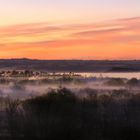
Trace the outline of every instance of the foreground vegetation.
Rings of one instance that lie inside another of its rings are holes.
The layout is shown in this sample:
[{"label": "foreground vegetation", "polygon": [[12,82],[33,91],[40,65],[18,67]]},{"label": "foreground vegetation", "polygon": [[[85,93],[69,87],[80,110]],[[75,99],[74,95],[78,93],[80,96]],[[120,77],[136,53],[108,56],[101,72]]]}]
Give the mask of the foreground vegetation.
[{"label": "foreground vegetation", "polygon": [[60,89],[50,91],[50,92],[41,96],[36,97],[24,100],[25,101],[15,100],[10,100],[7,98],[1,98],[0,103],[1,112],[0,115],[1,120],[0,123],[0,139],[39,139],[55,140],[59,139],[63,140],[124,140],[135,139],[140,138],[140,94],[134,94],[126,90],[114,90],[108,94],[97,94],[94,90],[94,92],[90,91],[90,93],[85,97],[78,97],[73,93],[69,90],[65,88],[58,88]]}]

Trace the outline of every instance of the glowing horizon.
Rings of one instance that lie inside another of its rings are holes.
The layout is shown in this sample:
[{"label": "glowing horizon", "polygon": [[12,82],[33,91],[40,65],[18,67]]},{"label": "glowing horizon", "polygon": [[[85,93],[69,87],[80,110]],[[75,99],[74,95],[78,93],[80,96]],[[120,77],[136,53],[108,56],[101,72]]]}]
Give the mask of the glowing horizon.
[{"label": "glowing horizon", "polygon": [[40,2],[37,0],[14,0],[11,2],[10,0],[0,1],[0,17],[1,21],[0,24],[0,58],[20,58],[43,59],[94,59],[98,60],[103,59],[140,59],[140,7],[140,1],[134,0],[118,0],[117,2],[114,0],[108,0],[104,1],[98,0],[87,0],[86,2],[83,0],[77,0],[76,2],[73,0],[43,0]]}]

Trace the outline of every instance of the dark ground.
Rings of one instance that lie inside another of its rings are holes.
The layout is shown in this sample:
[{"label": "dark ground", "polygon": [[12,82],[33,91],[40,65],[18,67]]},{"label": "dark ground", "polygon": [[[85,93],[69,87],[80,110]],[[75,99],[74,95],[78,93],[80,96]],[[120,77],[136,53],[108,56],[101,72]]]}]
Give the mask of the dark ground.
[{"label": "dark ground", "polygon": [[[66,140],[135,140],[140,139],[140,94],[133,95],[128,92],[119,90],[120,91],[114,91],[108,95],[103,95],[99,96],[96,94],[89,95],[87,98],[79,98],[75,96],[72,92],[64,88],[56,91],[52,91],[45,95],[23,101],[9,101],[6,108],[5,113],[5,117],[1,118],[0,131],[0,135],[1,133],[0,139],[11,140],[19,139],[20,140],[34,139],[41,140],[59,140],[57,139]],[[6,123],[3,126],[3,120]]]}]

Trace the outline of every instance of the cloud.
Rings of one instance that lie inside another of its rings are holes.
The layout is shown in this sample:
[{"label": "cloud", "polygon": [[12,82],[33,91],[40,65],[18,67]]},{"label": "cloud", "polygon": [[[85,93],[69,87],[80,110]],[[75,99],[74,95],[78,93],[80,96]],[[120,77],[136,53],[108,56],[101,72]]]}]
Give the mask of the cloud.
[{"label": "cloud", "polygon": [[138,18],[132,18],[115,20],[106,22],[89,24],[83,24],[63,25],[51,25],[47,23],[39,23],[25,24],[12,26],[0,28],[0,38],[3,39],[3,42],[24,42],[22,43],[28,42],[26,43],[35,42],[39,42],[56,40],[60,40],[77,39],[75,40],[84,39],[90,39],[103,41],[105,40],[112,41],[116,40],[116,41],[121,38],[123,39],[128,37],[128,41],[129,40],[131,36],[133,39],[138,39],[140,35],[140,17],[136,17]]},{"label": "cloud", "polygon": [[[14,57],[18,56],[19,57],[26,57],[43,58],[41,57],[50,58],[70,58],[70,56],[73,58],[79,57],[78,58],[86,57],[90,55],[92,57],[94,54],[94,58],[111,58],[116,57],[122,58],[126,57],[129,58],[131,57],[140,58],[137,52],[140,52],[140,17],[135,17],[137,18],[120,19],[109,21],[98,23],[83,24],[61,25],[53,24],[53,25],[46,23],[36,23],[17,25],[5,27],[0,27],[0,36],[1,42],[0,46],[1,50],[0,56],[5,57],[9,56]],[[114,53],[119,53],[115,55],[114,57]],[[130,52],[126,52],[127,49]],[[18,54],[14,52],[18,52]],[[67,54],[71,53],[71,55]]]},{"label": "cloud", "polygon": [[1,27],[0,30],[0,36],[22,36],[31,35],[42,34],[48,32],[53,32],[61,29],[59,28],[61,27],[53,26],[43,23],[34,23],[32,24],[28,24],[18,25],[6,27]]},{"label": "cloud", "polygon": [[94,28],[94,27],[89,30],[81,31],[82,32],[77,32],[71,35],[76,38],[91,38],[102,41],[110,42],[123,43],[121,42],[127,43],[132,41],[136,41],[140,39],[140,18],[128,18],[130,19],[126,19],[116,20],[111,22],[111,21],[107,23],[103,24],[102,25],[102,26]]}]

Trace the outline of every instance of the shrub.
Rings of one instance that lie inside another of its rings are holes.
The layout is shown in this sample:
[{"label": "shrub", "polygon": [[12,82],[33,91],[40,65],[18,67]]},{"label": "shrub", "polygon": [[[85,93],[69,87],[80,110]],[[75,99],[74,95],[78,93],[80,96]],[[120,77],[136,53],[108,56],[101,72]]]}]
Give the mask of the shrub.
[{"label": "shrub", "polygon": [[129,80],[128,79],[127,84],[129,86],[137,86],[139,83],[138,79],[134,78],[133,78]]},{"label": "shrub", "polygon": [[123,80],[124,79],[118,78],[111,78],[113,79],[109,79],[105,84],[105,85],[114,86],[123,86],[125,84]]}]

